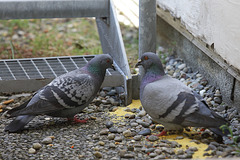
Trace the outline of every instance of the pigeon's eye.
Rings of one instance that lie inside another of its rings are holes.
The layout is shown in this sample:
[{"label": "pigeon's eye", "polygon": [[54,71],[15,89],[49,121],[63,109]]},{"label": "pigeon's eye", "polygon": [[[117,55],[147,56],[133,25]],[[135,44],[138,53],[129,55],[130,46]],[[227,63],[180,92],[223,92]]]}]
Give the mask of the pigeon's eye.
[{"label": "pigeon's eye", "polygon": [[144,59],[147,60],[149,59],[148,56],[144,56]]},{"label": "pigeon's eye", "polygon": [[109,63],[110,61],[110,59],[107,59],[106,62]]}]

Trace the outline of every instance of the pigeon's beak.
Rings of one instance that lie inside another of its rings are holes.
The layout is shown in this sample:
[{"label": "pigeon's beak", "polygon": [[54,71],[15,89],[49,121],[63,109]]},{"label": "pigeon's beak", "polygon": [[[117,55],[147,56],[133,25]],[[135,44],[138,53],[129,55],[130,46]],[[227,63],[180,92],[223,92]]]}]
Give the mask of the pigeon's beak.
[{"label": "pigeon's beak", "polygon": [[111,68],[115,71],[116,71],[115,66],[112,64]]},{"label": "pigeon's beak", "polygon": [[142,61],[140,59],[137,64],[136,63],[135,68],[139,67],[138,66],[142,65]]}]

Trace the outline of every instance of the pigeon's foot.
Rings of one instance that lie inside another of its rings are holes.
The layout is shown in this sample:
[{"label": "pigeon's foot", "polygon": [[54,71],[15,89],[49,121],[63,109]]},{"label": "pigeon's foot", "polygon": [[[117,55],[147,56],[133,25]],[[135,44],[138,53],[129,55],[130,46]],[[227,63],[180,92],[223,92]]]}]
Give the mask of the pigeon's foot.
[{"label": "pigeon's foot", "polygon": [[[159,134],[154,134],[154,136],[161,137],[161,136],[165,136],[167,133],[168,132],[164,130]],[[146,139],[148,140],[149,135],[148,137],[147,135]]]},{"label": "pigeon's foot", "polygon": [[167,133],[167,131],[163,130],[160,134],[154,135],[160,137],[161,136],[165,136]]},{"label": "pigeon's foot", "polygon": [[74,118],[68,118],[69,121],[73,121],[73,123],[87,123],[88,119],[88,118],[82,120],[80,119],[75,115]]},{"label": "pigeon's foot", "polygon": [[74,116],[73,122],[76,123],[87,123],[88,119],[88,118],[81,120],[75,117]]}]

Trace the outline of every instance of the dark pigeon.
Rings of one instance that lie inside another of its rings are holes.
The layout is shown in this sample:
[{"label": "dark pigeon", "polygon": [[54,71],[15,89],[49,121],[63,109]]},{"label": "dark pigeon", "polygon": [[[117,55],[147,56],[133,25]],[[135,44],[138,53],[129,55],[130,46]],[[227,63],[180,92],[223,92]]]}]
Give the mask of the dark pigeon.
[{"label": "dark pigeon", "polygon": [[160,135],[165,135],[167,130],[181,130],[186,127],[204,127],[208,128],[216,134],[221,136],[225,136],[230,132],[226,131],[223,133],[219,127],[228,124],[226,120],[210,109],[206,103],[201,96],[196,93],[187,86],[180,81],[169,76],[165,74],[162,64],[160,60],[156,54],[149,52],[143,54],[140,61],[135,65],[138,66],[140,65],[144,67],[145,73],[141,82],[140,89],[140,99],[143,106],[146,111],[151,117],[155,121],[164,125],[165,129]]},{"label": "dark pigeon", "polygon": [[24,129],[24,126],[30,122],[35,116],[40,115],[47,115],[55,117],[61,117],[72,118],[78,113],[82,111],[95,97],[101,86],[105,76],[107,68],[114,68],[112,59],[110,55],[106,54],[101,54],[103,55],[98,55],[91,60],[83,67],[72,71],[62,75],[56,78],[51,82],[36,92],[34,96],[31,99],[20,106],[8,111],[9,117],[16,117],[5,129],[5,131],[14,132],[18,132]]}]

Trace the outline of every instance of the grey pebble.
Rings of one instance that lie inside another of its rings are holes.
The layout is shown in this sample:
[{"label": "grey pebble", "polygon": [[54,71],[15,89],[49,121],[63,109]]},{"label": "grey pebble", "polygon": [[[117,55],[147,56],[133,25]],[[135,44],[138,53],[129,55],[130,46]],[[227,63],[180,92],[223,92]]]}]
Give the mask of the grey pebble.
[{"label": "grey pebble", "polygon": [[112,133],[108,135],[108,139],[111,140],[113,140],[115,138],[115,134]]},{"label": "grey pebble", "polygon": [[114,143],[110,143],[109,146],[109,148],[116,148],[116,145]]},{"label": "grey pebble", "polygon": [[129,115],[128,113],[124,115],[125,118],[129,118],[130,117],[130,113]]},{"label": "grey pebble", "polygon": [[122,159],[124,157],[127,151],[125,150],[121,150],[119,151],[119,155]]},{"label": "grey pebble", "polygon": [[199,144],[201,143],[197,140],[194,139],[189,142],[193,142],[197,144]]},{"label": "grey pebble", "polygon": [[221,104],[222,103],[222,99],[219,97],[214,97],[214,102],[218,104]]},{"label": "grey pebble", "polygon": [[154,125],[153,123],[151,126],[150,124],[150,129],[155,129],[156,127],[155,123]]},{"label": "grey pebble", "polygon": [[33,143],[33,148],[37,150],[43,147],[42,146],[40,143],[39,143]]},{"label": "grey pebble", "polygon": [[131,144],[130,143],[127,147],[127,150],[130,151],[134,151],[134,146]]},{"label": "grey pebble", "polygon": [[122,136],[117,136],[113,139],[117,142],[121,142],[123,140]]},{"label": "grey pebble", "polygon": [[130,130],[127,130],[123,132],[123,136],[126,137],[131,137],[132,135],[132,134]]},{"label": "grey pebble", "polygon": [[183,155],[178,155],[177,158],[180,159],[186,159],[188,157],[187,154],[181,154]]},{"label": "grey pebble", "polygon": [[151,125],[150,124],[146,122],[142,122],[140,123],[143,127],[147,128]]},{"label": "grey pebble", "polygon": [[175,148],[180,146],[179,145],[176,141],[172,141],[171,144],[171,148]]},{"label": "grey pebble", "polygon": [[130,153],[127,153],[122,157],[127,158],[134,158],[135,157],[134,154]]},{"label": "grey pebble", "polygon": [[137,119],[136,122],[140,124],[144,121],[141,119]]},{"label": "grey pebble", "polygon": [[129,112],[131,112],[131,109],[127,107],[127,108],[124,109],[124,111]]},{"label": "grey pebble", "polygon": [[217,107],[217,111],[220,112],[224,111],[226,108],[226,106],[224,105],[218,105]]},{"label": "grey pebble", "polygon": [[48,137],[47,137],[43,139],[42,142],[44,144],[51,144],[53,142],[52,138]]},{"label": "grey pebble", "polygon": [[148,138],[149,141],[153,142],[158,140],[159,138],[158,137],[154,135],[150,135]]},{"label": "grey pebble", "polygon": [[99,140],[100,137],[98,135],[94,135],[93,134],[92,139],[97,140]]},{"label": "grey pebble", "polygon": [[109,128],[109,132],[114,133],[118,133],[118,129],[114,127],[110,127],[112,128]]},{"label": "grey pebble", "polygon": [[147,136],[145,135],[150,135],[151,134],[151,130],[147,128],[148,129],[143,130],[138,133],[140,135]]},{"label": "grey pebble", "polygon": [[211,143],[210,142],[209,139],[203,138],[205,139],[201,139],[201,142],[207,144]]},{"label": "grey pebble", "polygon": [[207,149],[204,151],[212,150],[216,150],[217,148],[217,147],[211,144],[209,144]]},{"label": "grey pebble", "polygon": [[184,138],[183,136],[179,136],[175,138],[178,140],[180,140]]},{"label": "grey pebble", "polygon": [[181,70],[186,67],[186,64],[182,63],[184,64],[179,65],[178,68],[179,69]]},{"label": "grey pebble", "polygon": [[138,123],[134,122],[132,123],[130,123],[131,128],[132,127],[134,127],[138,126]]},{"label": "grey pebble", "polygon": [[94,156],[98,158],[102,158],[103,157],[102,153],[97,151],[98,152],[94,152]]},{"label": "grey pebble", "polygon": [[100,94],[101,97],[105,97],[106,95],[107,94],[103,91],[101,91]]},{"label": "grey pebble", "polygon": [[136,115],[135,117],[135,114],[131,114],[129,117],[129,119],[135,119]]},{"label": "grey pebble", "polygon": [[142,117],[146,115],[146,111],[143,110],[141,111],[137,114],[138,117]]},{"label": "grey pebble", "polygon": [[121,133],[125,131],[127,129],[125,128],[118,128],[117,131],[117,133]]},{"label": "grey pebble", "polygon": [[210,133],[206,132],[204,132],[201,134],[201,138],[206,138],[211,137]]},{"label": "grey pebble", "polygon": [[113,96],[117,93],[115,89],[110,90],[107,94],[107,95],[112,96]]},{"label": "grey pebble", "polygon": [[141,140],[142,136],[143,135],[137,135],[132,138],[137,141]]},{"label": "grey pebble", "polygon": [[101,146],[104,146],[105,144],[105,142],[101,141],[100,141],[97,143]]},{"label": "grey pebble", "polygon": [[145,153],[150,153],[155,151],[155,148],[145,148],[147,149],[144,148]]},{"label": "grey pebble", "polygon": [[157,154],[155,153],[151,153],[150,152],[149,157],[153,158],[157,156]]},{"label": "grey pebble", "polygon": [[111,121],[107,121],[106,123],[106,127],[109,128],[111,128],[112,127],[114,123]]},{"label": "grey pebble", "polygon": [[174,154],[175,153],[173,149],[172,148],[162,147],[162,151],[163,151],[170,154]]},{"label": "grey pebble", "polygon": [[214,141],[209,144],[216,146],[217,148],[220,144]]},{"label": "grey pebble", "polygon": [[162,153],[162,150],[157,148],[157,149],[154,150],[155,153],[159,155]]},{"label": "grey pebble", "polygon": [[183,155],[184,154],[184,150],[183,149],[179,149],[178,151],[177,149],[177,155]]},{"label": "grey pebble", "polygon": [[156,126],[156,130],[161,131],[165,130],[164,129],[164,127],[162,126]]},{"label": "grey pebble", "polygon": [[30,148],[28,151],[28,153],[32,154],[36,153],[36,150],[34,148]]},{"label": "grey pebble", "polygon": [[113,87],[104,87],[103,86],[102,91],[106,91],[109,92],[112,88]]},{"label": "grey pebble", "polygon": [[189,147],[188,149],[195,152],[199,150],[198,149],[197,147]]},{"label": "grey pebble", "polygon": [[99,133],[101,135],[107,135],[109,131],[109,129],[105,128],[106,129],[102,129]]},{"label": "grey pebble", "polygon": [[166,157],[166,155],[162,154],[163,155],[159,155],[154,158],[154,160],[156,160],[165,159]]}]

